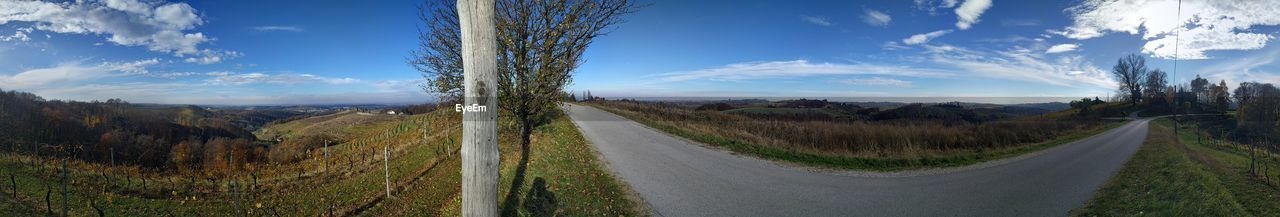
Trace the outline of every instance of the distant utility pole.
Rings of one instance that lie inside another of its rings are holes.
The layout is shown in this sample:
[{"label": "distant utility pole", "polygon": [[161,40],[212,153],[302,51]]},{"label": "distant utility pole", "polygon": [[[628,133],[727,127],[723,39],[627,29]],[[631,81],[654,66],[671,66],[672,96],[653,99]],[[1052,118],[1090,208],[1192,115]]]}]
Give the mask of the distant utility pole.
[{"label": "distant utility pole", "polygon": [[389,178],[389,152],[388,148],[384,146],[384,177],[386,185],[386,194],[389,199],[391,196],[391,188]]},{"label": "distant utility pole", "polygon": [[[463,112],[463,141],[461,149],[462,171],[462,215],[469,217],[490,217],[497,216],[497,208],[499,177],[499,155],[497,141],[497,113],[491,110],[485,109],[478,112]],[[478,105],[497,110],[497,55],[494,0],[458,0],[457,9],[460,22],[464,76],[464,102],[468,105]]]},{"label": "distant utility pole", "polygon": [[[1174,132],[1174,137],[1177,138],[1177,134],[1180,123],[1178,117],[1178,107],[1182,106],[1178,102],[1179,96],[1179,92],[1176,82],[1174,85],[1174,105],[1172,109],[1173,110]],[[1180,33],[1181,28],[1177,28],[1175,34],[1175,51],[1173,67],[1173,71],[1175,82],[1177,77],[1177,69],[1179,56],[1178,49],[1180,41]],[[1180,14],[1181,4],[1181,0],[1178,1],[1177,11],[1176,15],[1178,20],[1181,20]],[[1182,25],[1181,23],[1178,25]]]},{"label": "distant utility pole", "polygon": [[323,158],[324,164],[324,169],[326,177],[329,175],[329,168],[328,153],[329,140],[324,140],[323,156],[325,157]]},{"label": "distant utility pole", "polygon": [[68,216],[68,197],[67,186],[68,182],[67,163],[67,157],[65,155],[62,161],[62,213],[64,216]]}]

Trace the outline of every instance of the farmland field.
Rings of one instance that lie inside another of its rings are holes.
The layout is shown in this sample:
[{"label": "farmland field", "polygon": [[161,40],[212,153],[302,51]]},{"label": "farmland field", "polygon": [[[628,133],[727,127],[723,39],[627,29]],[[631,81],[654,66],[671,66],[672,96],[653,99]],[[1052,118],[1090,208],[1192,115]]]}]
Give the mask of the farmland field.
[{"label": "farmland field", "polygon": [[[291,163],[253,163],[224,174],[209,175],[196,173],[182,174],[155,171],[134,166],[112,166],[75,160],[67,160],[66,205],[69,215],[82,216],[103,214],[133,216],[177,215],[181,216],[244,212],[249,215],[291,215],[305,216],[328,215],[400,215],[423,214],[434,216],[458,215],[460,170],[457,154],[459,137],[458,114],[442,110],[426,114],[378,119],[355,125],[314,125],[307,129],[319,132],[350,132],[352,139],[330,145],[325,158],[325,148],[310,150],[302,160]],[[559,117],[536,130],[532,144],[526,150],[516,146],[511,135],[504,135],[502,142],[502,173],[503,211],[527,214],[534,213],[556,213],[562,215],[634,215],[638,207],[629,194],[596,159],[593,151],[567,119]],[[7,214],[62,214],[62,170],[60,158],[5,154],[0,160],[0,176],[9,179],[2,188],[5,196],[0,205]],[[384,177],[383,148],[390,152],[389,175]],[[391,197],[386,197],[386,180],[390,180]],[[337,129],[320,129],[313,126],[320,126]]]}]

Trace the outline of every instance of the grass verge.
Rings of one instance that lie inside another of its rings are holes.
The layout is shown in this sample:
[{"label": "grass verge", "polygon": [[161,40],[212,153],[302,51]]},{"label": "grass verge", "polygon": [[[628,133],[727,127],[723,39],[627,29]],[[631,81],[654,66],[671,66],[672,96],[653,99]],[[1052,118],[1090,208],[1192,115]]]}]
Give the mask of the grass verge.
[{"label": "grass verge", "polygon": [[654,121],[635,115],[604,106],[600,106],[592,104],[584,104],[610,112],[659,130],[698,142],[724,148],[734,152],[747,154],[767,159],[825,168],[882,171],[897,171],[928,168],[934,168],[964,166],[1021,155],[1045,149],[1074,141],[1098,134],[1122,125],[1127,122],[1111,122],[1092,129],[1079,131],[1061,136],[1049,141],[1015,146],[1004,148],[953,151],[943,154],[935,154],[911,157],[882,157],[872,158],[823,155],[790,150],[755,144],[738,140],[682,128]]},{"label": "grass verge", "polygon": [[[1226,146],[1218,146],[1208,142],[1198,142],[1190,130],[1179,130],[1176,138],[1170,120],[1163,118],[1153,122],[1144,144],[1128,163],[1099,190],[1087,204],[1071,213],[1076,216],[1127,216],[1140,215],[1163,216],[1273,216],[1280,215],[1280,191],[1247,174],[1248,160],[1246,153],[1234,151]],[[1276,161],[1266,161],[1272,166],[1280,166]]]}]

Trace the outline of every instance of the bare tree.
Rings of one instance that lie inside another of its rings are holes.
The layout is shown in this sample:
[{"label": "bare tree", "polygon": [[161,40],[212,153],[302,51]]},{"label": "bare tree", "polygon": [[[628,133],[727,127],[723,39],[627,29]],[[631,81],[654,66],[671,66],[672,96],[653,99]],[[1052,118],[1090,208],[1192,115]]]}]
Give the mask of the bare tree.
[{"label": "bare tree", "polygon": [[1277,126],[1276,125],[1277,121],[1280,121],[1280,89],[1269,83],[1243,82],[1236,90],[1236,96],[1240,106],[1237,112],[1238,116],[1240,134],[1243,135],[1246,143],[1250,144],[1251,154],[1250,171],[1256,173],[1256,156],[1254,156],[1253,151],[1259,148],[1259,143],[1271,139],[1271,135],[1275,135]]},{"label": "bare tree", "polygon": [[1220,83],[1211,87],[1212,102],[1214,109],[1220,113],[1225,114],[1229,108],[1230,102],[1230,93],[1228,89],[1227,85],[1223,79]]},{"label": "bare tree", "polygon": [[1166,94],[1164,93],[1167,86],[1167,75],[1164,71],[1157,69],[1149,71],[1144,79],[1143,88],[1146,95],[1145,99],[1152,103],[1167,103],[1173,101],[1165,101]]},{"label": "bare tree", "polygon": [[[463,113],[462,175],[462,216],[481,216],[486,217],[497,216],[499,173],[499,155],[497,133],[497,113],[486,109],[478,109]],[[485,108],[497,107],[497,88],[498,70],[495,19],[495,0],[462,0],[457,3],[457,8],[460,26],[461,53],[464,76],[464,102],[469,105],[479,104]]]},{"label": "bare tree", "polygon": [[1112,73],[1120,83],[1121,93],[1125,95],[1132,105],[1137,105],[1143,95],[1142,92],[1142,83],[1146,76],[1148,70],[1145,64],[1145,58],[1136,54],[1131,54],[1119,59],[1117,63],[1113,68]]},{"label": "bare tree", "polygon": [[[1209,93],[1209,86],[1210,82],[1206,79],[1202,78],[1199,74],[1195,76],[1197,77],[1190,82],[1191,94],[1192,99],[1189,101],[1196,105],[1207,104],[1211,97]],[[1201,107],[1199,106],[1195,106],[1196,108]]]},{"label": "bare tree", "polygon": [[1233,91],[1233,95],[1238,106],[1237,113],[1237,120],[1242,121],[1239,123],[1243,125],[1244,116],[1246,111],[1249,104],[1252,103],[1253,99],[1256,94],[1254,93],[1259,83],[1255,82],[1243,82],[1238,85],[1238,87]]},{"label": "bare tree", "polygon": [[463,66],[461,50],[460,26],[454,0],[442,0],[438,1],[427,1],[419,7],[419,17],[425,24],[419,28],[419,48],[410,52],[407,62],[421,73],[426,83],[421,85],[424,91],[437,95],[442,102],[450,102],[460,100],[462,95],[463,77]]},{"label": "bare tree", "polygon": [[[426,24],[419,29],[420,48],[410,52],[408,63],[421,72],[426,82],[423,86],[424,90],[436,94],[444,101],[457,100],[461,95],[466,104],[481,103],[489,108],[497,108],[504,115],[513,115],[519,127],[520,145],[528,146],[533,127],[538,125],[548,110],[553,109],[564,87],[571,82],[572,73],[582,61],[582,55],[594,39],[607,33],[610,27],[621,22],[621,16],[633,12],[637,7],[632,0],[580,0],[564,1],[484,0],[480,2],[445,0],[429,1],[420,10],[420,17]],[[498,154],[496,145],[476,145],[475,141],[496,141],[496,134],[475,134],[481,130],[470,126],[464,126],[463,163],[463,214],[489,216],[496,207]],[[478,65],[473,60],[497,58],[493,64],[485,63],[483,67],[497,66],[480,71],[496,73],[495,80],[484,77],[483,82],[472,81],[472,75]],[[476,32],[467,32],[468,28],[477,27],[480,18],[493,19],[489,38],[471,36]],[[475,112],[485,114],[481,117],[464,113],[464,123],[478,123],[480,119],[496,121],[497,112]],[[493,52],[478,53],[471,49],[479,40],[486,40],[496,44]],[[474,5],[482,3],[493,5],[480,10]],[[496,133],[496,129],[483,128],[484,133]],[[468,140],[468,135],[475,135],[475,140]],[[483,122],[492,126],[493,122]],[[481,160],[473,162],[469,158]],[[468,8],[475,11],[463,11]]]},{"label": "bare tree", "polygon": [[[506,115],[513,115],[519,127],[521,144],[527,145],[533,128],[537,126],[548,110],[554,109],[565,86],[572,81],[572,73],[582,62],[582,56],[594,38],[607,34],[610,27],[622,22],[621,16],[635,11],[639,7],[631,0],[595,0],[549,1],[501,0],[496,3],[497,36],[499,72],[498,91],[500,103],[498,108]],[[409,62],[419,70],[427,81],[423,89],[447,97],[455,96],[460,87],[458,77],[456,47],[456,19],[449,17],[457,14],[453,9],[441,6],[451,4],[450,0],[431,2],[421,8],[421,18],[427,24],[420,31],[420,48],[410,53]]]},{"label": "bare tree", "polygon": [[593,39],[606,33],[609,27],[620,22],[622,15],[632,12],[636,6],[629,0],[553,1],[504,0],[498,4],[499,28],[499,47],[503,52],[498,58],[504,73],[500,73],[500,98],[503,103],[498,106],[515,116],[520,127],[521,145],[527,145],[533,128],[548,109],[553,109],[563,89],[571,80],[571,74],[582,62],[581,57]]}]

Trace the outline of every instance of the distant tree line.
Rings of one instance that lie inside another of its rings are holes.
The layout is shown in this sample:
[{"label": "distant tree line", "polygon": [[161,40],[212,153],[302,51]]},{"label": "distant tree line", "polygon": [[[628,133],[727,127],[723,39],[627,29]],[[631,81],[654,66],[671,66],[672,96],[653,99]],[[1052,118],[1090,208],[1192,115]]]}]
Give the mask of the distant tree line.
[{"label": "distant tree line", "polygon": [[[1208,113],[1227,114],[1235,106],[1238,135],[1245,139],[1265,137],[1269,138],[1277,136],[1277,123],[1280,123],[1280,90],[1273,84],[1254,81],[1245,81],[1238,84],[1235,90],[1230,90],[1225,80],[1214,83],[1198,75],[1188,83],[1178,84],[1169,84],[1167,73],[1158,69],[1148,69],[1142,56],[1132,54],[1119,59],[1111,74],[1120,82],[1119,89],[1120,97],[1133,105],[1157,114],[1184,113]],[[1073,102],[1073,107],[1078,105],[1086,107],[1083,102]]]},{"label": "distant tree line", "polygon": [[210,168],[222,169],[229,165],[225,156],[233,154],[236,161],[264,160],[258,154],[266,153],[265,146],[255,143],[256,137],[246,128],[250,125],[264,124],[273,120],[289,117],[301,113],[274,111],[249,112],[245,111],[222,111],[216,112],[193,106],[165,107],[134,105],[119,99],[89,102],[46,100],[32,93],[0,90],[0,130],[0,151],[44,156],[69,157],[90,162],[121,165],[137,165],[145,168],[160,169],[176,168],[183,169]]}]

